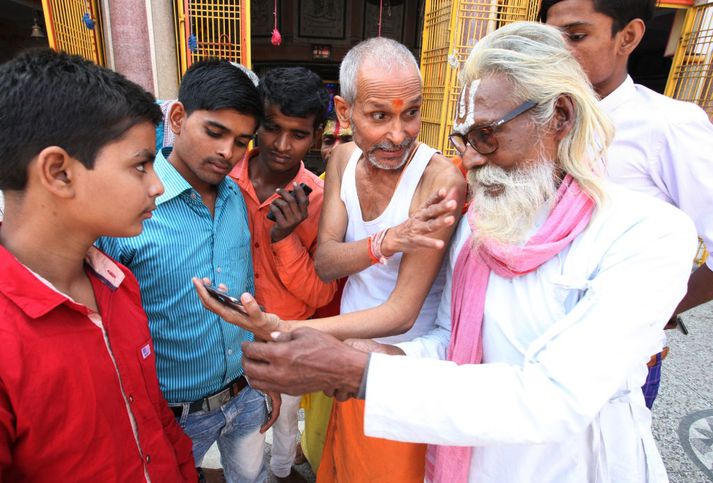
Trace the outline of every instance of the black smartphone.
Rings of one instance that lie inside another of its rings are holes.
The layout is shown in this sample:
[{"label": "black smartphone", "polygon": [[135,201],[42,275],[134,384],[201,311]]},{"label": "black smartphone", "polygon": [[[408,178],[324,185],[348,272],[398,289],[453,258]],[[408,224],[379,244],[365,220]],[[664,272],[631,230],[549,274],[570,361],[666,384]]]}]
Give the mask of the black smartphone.
[{"label": "black smartphone", "polygon": [[223,304],[228,306],[233,309],[245,315],[248,315],[243,305],[240,300],[214,288],[214,287],[204,284],[204,286],[210,295],[217,300]]},{"label": "black smartphone", "polygon": [[[304,183],[300,183],[300,186],[303,190],[307,198],[312,191],[312,190],[309,186]],[[267,215],[267,219],[272,221],[276,221],[276,217],[270,210]],[[287,193],[294,195],[294,191],[292,190]]]}]

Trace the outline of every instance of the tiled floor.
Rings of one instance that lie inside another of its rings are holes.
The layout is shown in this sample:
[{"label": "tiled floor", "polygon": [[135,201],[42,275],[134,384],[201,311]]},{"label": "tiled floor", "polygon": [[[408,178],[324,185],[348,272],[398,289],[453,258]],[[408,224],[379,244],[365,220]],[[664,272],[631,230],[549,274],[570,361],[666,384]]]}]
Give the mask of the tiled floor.
[{"label": "tiled floor", "polygon": [[713,482],[713,428],[708,428],[706,418],[713,417],[713,302],[687,312],[683,318],[690,332],[687,336],[677,331],[668,331],[671,352],[663,366],[661,390],[654,406],[653,421],[654,433],[672,483]]}]

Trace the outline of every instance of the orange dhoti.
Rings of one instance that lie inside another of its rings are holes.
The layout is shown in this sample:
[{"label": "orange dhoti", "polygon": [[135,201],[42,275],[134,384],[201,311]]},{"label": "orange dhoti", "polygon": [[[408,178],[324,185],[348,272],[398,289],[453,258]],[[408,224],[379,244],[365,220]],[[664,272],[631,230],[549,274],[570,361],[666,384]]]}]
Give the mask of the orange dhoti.
[{"label": "orange dhoti", "polygon": [[317,476],[317,483],[390,483],[422,483],[424,478],[426,445],[391,441],[384,439],[364,436],[364,400],[350,400],[343,403],[334,402],[321,462]]}]

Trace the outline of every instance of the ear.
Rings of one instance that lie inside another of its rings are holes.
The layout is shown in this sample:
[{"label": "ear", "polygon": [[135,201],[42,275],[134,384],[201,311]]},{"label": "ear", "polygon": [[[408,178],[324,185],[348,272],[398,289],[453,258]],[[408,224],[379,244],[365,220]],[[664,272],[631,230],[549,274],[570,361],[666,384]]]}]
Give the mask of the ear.
[{"label": "ear", "polygon": [[182,103],[177,100],[170,108],[168,113],[167,120],[173,133],[177,135],[180,134],[182,127],[186,120],[187,116],[185,109]]},{"label": "ear", "polygon": [[628,57],[640,43],[645,32],[645,23],[640,19],[633,19],[620,31],[616,34],[618,38],[618,45],[617,47],[619,55]]},{"label": "ear", "polygon": [[554,114],[552,120],[552,126],[555,140],[559,142],[570,132],[574,124],[575,111],[574,104],[571,98],[566,95],[561,95],[555,103]]},{"label": "ear", "polygon": [[64,149],[57,146],[51,146],[42,150],[28,168],[28,177],[37,180],[44,189],[55,196],[68,199],[74,197],[76,189],[76,180],[80,162],[68,154]]},{"label": "ear", "polygon": [[350,122],[351,106],[345,99],[340,96],[334,96],[335,111],[341,125],[345,127],[349,127],[351,125]]}]

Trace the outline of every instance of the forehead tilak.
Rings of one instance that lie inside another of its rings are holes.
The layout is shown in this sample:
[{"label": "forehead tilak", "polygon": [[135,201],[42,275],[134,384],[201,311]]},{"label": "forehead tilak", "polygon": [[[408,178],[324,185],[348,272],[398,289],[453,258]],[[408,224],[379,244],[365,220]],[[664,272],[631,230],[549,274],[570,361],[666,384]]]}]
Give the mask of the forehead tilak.
[{"label": "forehead tilak", "polygon": [[466,134],[468,130],[475,122],[475,101],[476,93],[481,81],[479,78],[464,87],[462,91],[459,99],[457,116],[454,122],[453,131],[462,134]]}]

